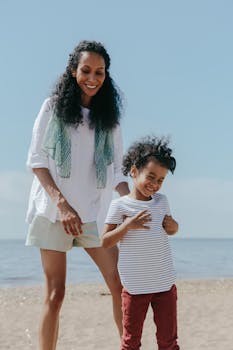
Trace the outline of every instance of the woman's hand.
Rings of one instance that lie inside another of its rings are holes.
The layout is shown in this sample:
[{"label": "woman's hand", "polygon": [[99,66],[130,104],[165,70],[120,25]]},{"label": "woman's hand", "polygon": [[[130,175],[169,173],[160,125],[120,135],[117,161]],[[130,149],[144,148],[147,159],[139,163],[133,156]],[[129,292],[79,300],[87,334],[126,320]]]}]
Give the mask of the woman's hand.
[{"label": "woman's hand", "polygon": [[58,202],[57,206],[59,210],[60,218],[62,224],[66,233],[71,234],[75,236],[82,234],[82,229],[81,225],[83,224],[78,214],[69,204],[66,200],[62,197]]},{"label": "woman's hand", "polygon": [[141,211],[137,214],[131,217],[126,217],[123,222],[122,225],[129,230],[142,230],[146,229],[146,230],[150,229],[150,227],[146,225],[144,225],[151,221],[151,214],[146,210],[142,210],[144,211]]},{"label": "woman's hand", "polygon": [[171,235],[175,234],[178,230],[178,224],[172,217],[172,216],[165,215],[164,218],[162,225],[167,234]]},{"label": "woman's hand", "polygon": [[78,235],[82,233],[81,225],[83,224],[77,212],[71,207],[62,194],[53,179],[48,168],[34,168],[33,171],[38,178],[41,184],[49,195],[50,197],[57,206],[60,214],[60,219],[64,228],[64,229],[67,234]]}]

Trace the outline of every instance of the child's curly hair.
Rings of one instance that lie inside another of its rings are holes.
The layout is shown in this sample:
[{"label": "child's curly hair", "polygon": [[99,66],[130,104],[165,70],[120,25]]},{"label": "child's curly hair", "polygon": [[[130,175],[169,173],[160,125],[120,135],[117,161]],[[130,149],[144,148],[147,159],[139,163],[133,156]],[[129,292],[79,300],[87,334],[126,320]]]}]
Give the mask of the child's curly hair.
[{"label": "child's curly hair", "polygon": [[123,158],[123,164],[122,168],[123,174],[127,176],[130,172],[132,166],[135,165],[137,169],[143,168],[148,162],[154,158],[160,165],[165,167],[173,173],[176,166],[176,162],[175,158],[171,156],[172,150],[168,146],[169,140],[163,137],[161,139],[154,136],[147,136],[136,142],[132,144]]}]

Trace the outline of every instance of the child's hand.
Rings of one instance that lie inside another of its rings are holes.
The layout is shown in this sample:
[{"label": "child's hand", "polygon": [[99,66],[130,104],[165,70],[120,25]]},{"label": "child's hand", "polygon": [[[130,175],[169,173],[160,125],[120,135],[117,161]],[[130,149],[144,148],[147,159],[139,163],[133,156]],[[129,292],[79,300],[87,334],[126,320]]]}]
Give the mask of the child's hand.
[{"label": "child's hand", "polygon": [[175,234],[178,230],[178,224],[172,217],[172,216],[165,215],[162,225],[167,234],[171,235]]},{"label": "child's hand", "polygon": [[142,210],[144,211],[141,211],[137,214],[131,217],[126,217],[122,225],[123,225],[128,228],[126,229],[128,230],[132,229],[133,230],[138,230],[140,229],[147,230],[151,227],[144,225],[151,221],[151,214],[146,210]]}]

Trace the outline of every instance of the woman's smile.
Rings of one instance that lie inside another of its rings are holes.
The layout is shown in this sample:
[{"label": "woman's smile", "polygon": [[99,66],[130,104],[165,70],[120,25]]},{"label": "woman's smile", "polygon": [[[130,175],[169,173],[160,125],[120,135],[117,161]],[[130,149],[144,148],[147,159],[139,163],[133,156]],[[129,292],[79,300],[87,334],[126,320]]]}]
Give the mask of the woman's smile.
[{"label": "woman's smile", "polygon": [[98,85],[90,86],[92,85],[88,85],[86,84],[87,87],[91,89],[95,89],[97,86]]}]

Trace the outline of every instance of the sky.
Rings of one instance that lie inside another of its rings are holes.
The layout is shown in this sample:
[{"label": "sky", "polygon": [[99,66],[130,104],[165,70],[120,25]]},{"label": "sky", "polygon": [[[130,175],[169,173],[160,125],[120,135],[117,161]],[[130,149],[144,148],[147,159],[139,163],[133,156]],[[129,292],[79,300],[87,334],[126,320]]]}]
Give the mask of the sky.
[{"label": "sky", "polygon": [[177,237],[186,238],[226,238],[233,237],[233,101],[232,97],[233,87],[233,47],[232,43],[233,27],[233,2],[229,0],[161,1],[152,0],[136,1],[124,0],[112,1],[106,0],[90,1],[68,0],[64,1],[0,0],[0,34],[1,50],[0,61],[1,131],[0,144],[1,151],[0,174],[0,217],[1,223],[0,238],[25,238],[27,231],[25,217],[32,175],[27,171],[25,164],[34,121],[43,101],[50,93],[58,77],[65,69],[69,53],[83,39],[100,41],[105,45],[111,57],[111,74],[124,95],[125,106],[122,118],[122,127],[125,151],[134,140],[146,135],[168,136],[177,161],[177,168],[174,175],[168,175],[161,191],[167,195],[173,216],[181,224]]}]

